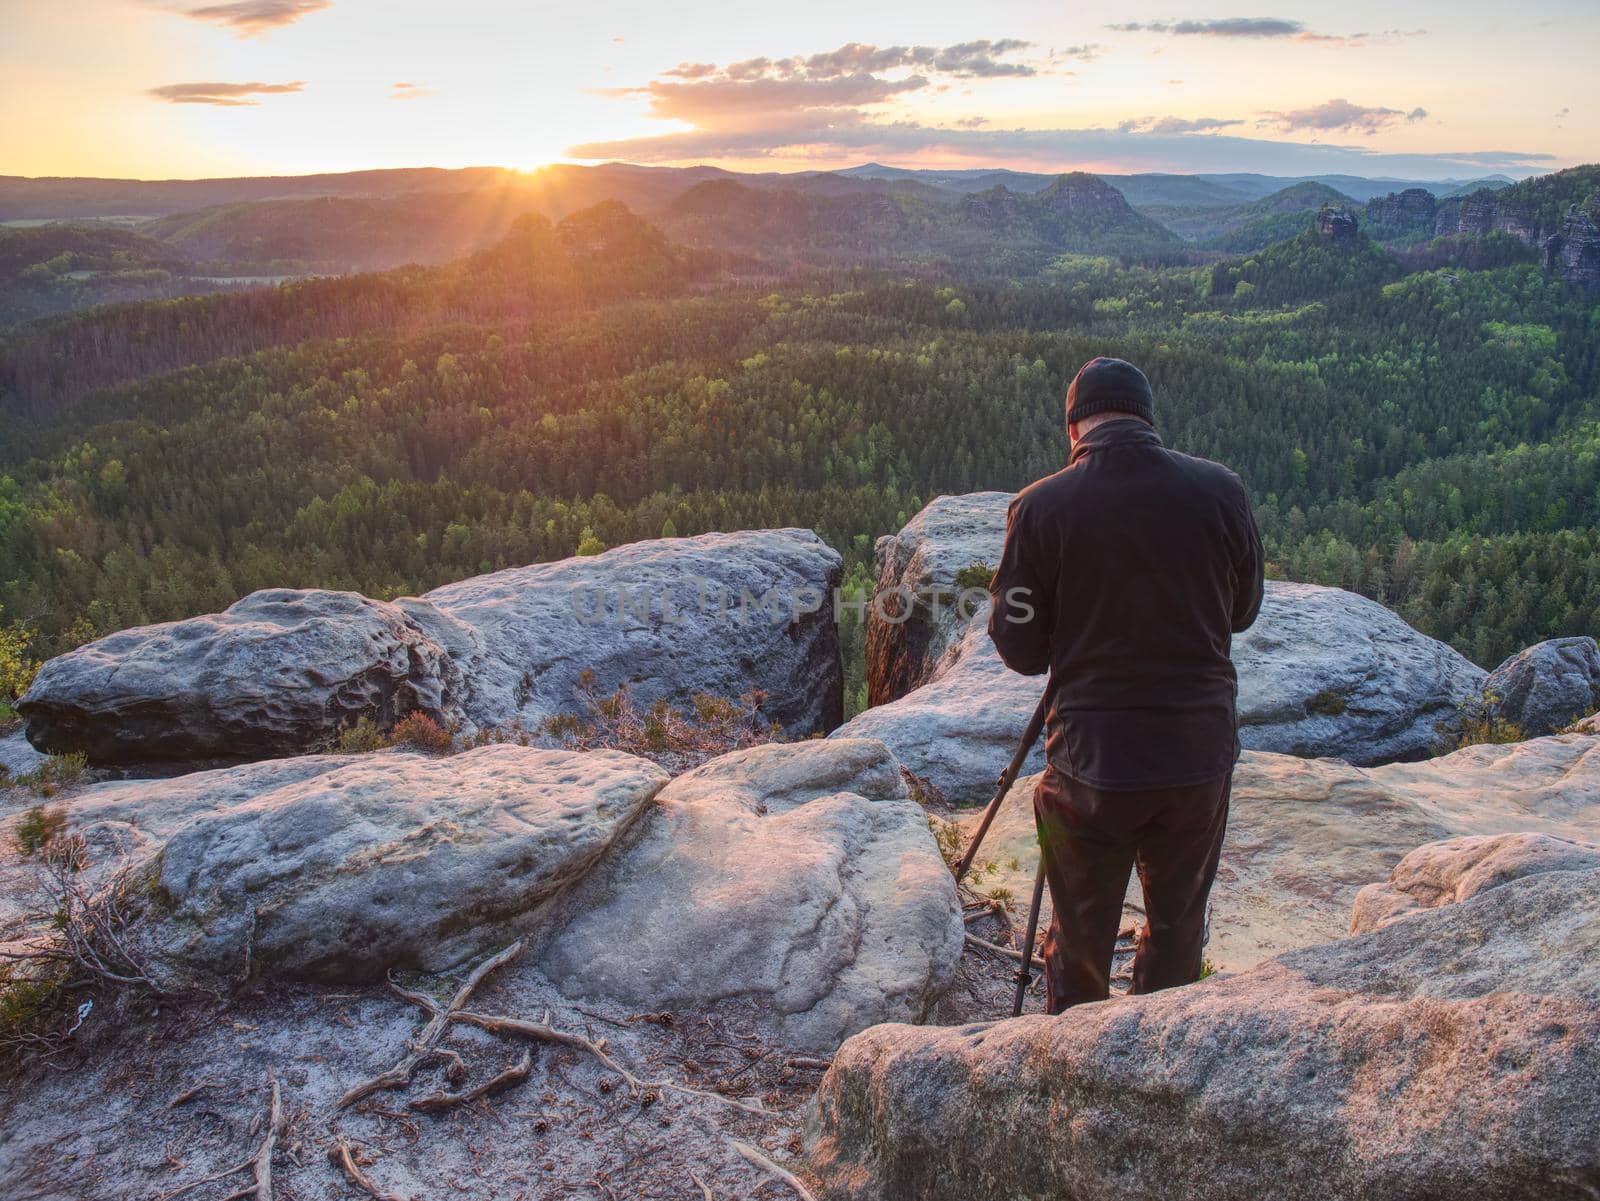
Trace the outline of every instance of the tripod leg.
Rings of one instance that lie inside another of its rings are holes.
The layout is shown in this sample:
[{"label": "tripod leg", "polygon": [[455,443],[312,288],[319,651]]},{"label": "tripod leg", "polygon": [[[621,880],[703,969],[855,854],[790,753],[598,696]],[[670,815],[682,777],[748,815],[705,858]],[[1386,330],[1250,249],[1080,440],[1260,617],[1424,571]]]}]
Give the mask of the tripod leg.
[{"label": "tripod leg", "polygon": [[1042,895],[1046,880],[1045,849],[1041,844],[1039,864],[1036,874],[1023,944],[1023,958],[1018,970],[1012,1016],[1021,1016],[1026,992],[1032,982],[1032,957],[1042,902]]}]

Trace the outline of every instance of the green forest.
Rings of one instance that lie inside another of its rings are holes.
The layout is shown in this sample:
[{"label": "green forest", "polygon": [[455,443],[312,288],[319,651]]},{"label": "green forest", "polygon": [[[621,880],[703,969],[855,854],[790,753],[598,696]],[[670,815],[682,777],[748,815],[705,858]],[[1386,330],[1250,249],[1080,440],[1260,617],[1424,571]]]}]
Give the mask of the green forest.
[{"label": "green forest", "polygon": [[704,247],[686,249],[615,203],[561,221],[523,217],[500,245],[448,265],[89,310],[20,327],[0,347],[0,626],[36,658],[117,628],[218,610],[257,587],[326,585],[391,598],[479,572],[660,536],[779,525],[812,526],[843,552],[860,586],[874,543],[938,493],[1017,488],[1065,463],[1062,394],[1077,366],[1098,353],[1130,358],[1149,373],[1168,444],[1230,464],[1251,488],[1275,576],[1356,589],[1486,666],[1541,637],[1600,632],[1600,302],[1531,261],[1504,261],[1473,238],[1438,247],[1419,266],[1368,240],[1301,232],[1260,252],[1192,263],[1060,252],[1026,274],[827,268],[758,273]]}]

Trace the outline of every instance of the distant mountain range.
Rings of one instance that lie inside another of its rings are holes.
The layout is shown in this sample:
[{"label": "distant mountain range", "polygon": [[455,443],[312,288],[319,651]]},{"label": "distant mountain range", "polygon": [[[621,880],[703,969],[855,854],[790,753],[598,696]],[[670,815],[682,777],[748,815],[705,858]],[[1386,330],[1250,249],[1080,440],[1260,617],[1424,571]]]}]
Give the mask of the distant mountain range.
[{"label": "distant mountain range", "polygon": [[[682,245],[721,256],[724,269],[753,276],[798,269],[870,268],[1022,276],[1038,271],[1060,254],[1099,254],[1159,263],[1208,263],[1222,255],[1251,253],[1312,228],[1318,209],[1332,203],[1362,214],[1372,236],[1392,246],[1416,249],[1441,236],[1507,234],[1538,253],[1565,221],[1567,208],[1594,194],[1594,168],[1579,168],[1514,184],[1502,176],[1428,183],[1335,175],[1296,179],[1249,174],[1050,175],[1004,170],[918,170],[870,164],[835,172],[737,173],[711,167],[667,168],[615,163],[592,167],[559,165],[528,173],[499,168],[407,169],[307,176],[165,181],[0,177],[0,326],[109,302],[168,297],[275,282],[281,278],[444,263],[498,242],[524,213],[559,220],[603,202],[619,202]],[[1562,254],[1588,271],[1588,226],[1565,231]]]}]

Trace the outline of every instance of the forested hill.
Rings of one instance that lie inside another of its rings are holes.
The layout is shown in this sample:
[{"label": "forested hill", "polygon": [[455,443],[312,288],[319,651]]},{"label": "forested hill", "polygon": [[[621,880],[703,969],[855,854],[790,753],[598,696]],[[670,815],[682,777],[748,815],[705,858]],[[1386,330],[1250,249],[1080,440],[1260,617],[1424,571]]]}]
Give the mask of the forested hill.
[{"label": "forested hill", "polygon": [[[1110,258],[1060,254],[1035,276],[942,283],[894,272],[716,287],[709,263],[611,207],[556,226],[530,221],[498,248],[444,268],[318,282],[261,294],[131,306],[29,329],[7,362],[7,385],[44,416],[24,417],[16,394],[0,419],[0,627],[22,622],[35,654],[50,654],[97,631],[218,609],[255,587],[325,585],[396,596],[483,571],[647,537],[746,527],[812,526],[848,554],[858,583],[874,537],[894,529],[935,493],[1019,487],[1065,461],[1060,401],[1071,372],[1091,355],[1116,352],[1145,366],[1157,391],[1161,430],[1173,445],[1232,464],[1252,488],[1276,573],[1363,590],[1484,664],[1544,636],[1600,631],[1600,306],[1535,263],[1411,271],[1361,234],[1307,234],[1220,266],[1128,266]],[[52,411],[49,399],[93,388],[119,373],[144,376]]]},{"label": "forested hill", "polygon": [[606,202],[553,225],[540,216],[520,216],[500,244],[439,268],[403,268],[377,274],[317,279],[218,296],[115,306],[35,323],[0,338],[0,408],[40,415],[98,388],[273,346],[384,329],[398,332],[465,322],[532,321],[575,312],[604,300],[680,289],[710,274],[711,259],[670,246],[660,232],[616,202]]}]

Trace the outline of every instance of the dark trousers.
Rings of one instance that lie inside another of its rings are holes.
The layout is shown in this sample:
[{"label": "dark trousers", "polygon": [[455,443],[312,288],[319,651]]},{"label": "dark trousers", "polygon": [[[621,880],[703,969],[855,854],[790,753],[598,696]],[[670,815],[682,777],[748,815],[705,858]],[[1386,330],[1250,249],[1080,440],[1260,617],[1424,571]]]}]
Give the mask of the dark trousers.
[{"label": "dark trousers", "polygon": [[1217,869],[1227,818],[1232,773],[1201,785],[1141,791],[1107,791],[1068,778],[1052,768],[1045,772],[1033,799],[1055,916],[1044,942],[1047,1010],[1057,1014],[1072,1005],[1106,999],[1114,950],[1131,869],[1138,867],[1147,921],[1139,937],[1133,966],[1132,992],[1147,993],[1196,981],[1200,973],[1207,900]]}]

